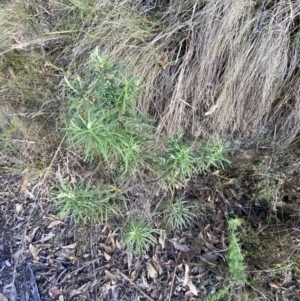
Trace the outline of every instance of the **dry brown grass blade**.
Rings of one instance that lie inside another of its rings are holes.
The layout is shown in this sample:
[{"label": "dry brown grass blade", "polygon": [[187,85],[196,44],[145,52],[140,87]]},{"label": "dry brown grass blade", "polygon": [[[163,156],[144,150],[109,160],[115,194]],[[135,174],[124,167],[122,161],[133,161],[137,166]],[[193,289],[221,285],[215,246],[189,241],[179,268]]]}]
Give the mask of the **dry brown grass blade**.
[{"label": "dry brown grass blade", "polygon": [[39,38],[24,42],[17,42],[17,44],[13,45],[9,48],[1,52],[0,51],[0,55],[4,55],[4,54],[17,49],[22,50],[26,49],[27,47],[32,46],[37,44],[40,46],[44,45],[47,42],[60,39],[60,37],[42,37],[44,38]]}]

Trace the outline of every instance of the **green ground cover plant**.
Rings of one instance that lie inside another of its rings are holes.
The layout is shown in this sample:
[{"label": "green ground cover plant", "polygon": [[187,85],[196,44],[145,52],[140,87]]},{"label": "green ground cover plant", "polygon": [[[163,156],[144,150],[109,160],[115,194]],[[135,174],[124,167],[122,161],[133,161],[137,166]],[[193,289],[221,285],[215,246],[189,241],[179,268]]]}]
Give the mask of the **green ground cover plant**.
[{"label": "green ground cover plant", "polygon": [[19,122],[16,118],[13,118],[8,126],[6,124],[6,129],[2,129],[2,132],[0,127],[0,145],[4,146],[3,147],[11,145],[10,144],[10,139],[12,139],[13,135],[18,131],[19,127],[20,127]]},{"label": "green ground cover plant", "polygon": [[[225,287],[220,288],[216,293],[210,296],[205,299],[207,301],[216,301],[223,300],[223,298],[227,295],[230,288],[229,286],[225,286]],[[228,298],[227,300],[229,300]]]},{"label": "green ground cover plant", "polygon": [[245,272],[246,267],[247,267],[244,261],[244,256],[242,252],[239,240],[237,236],[236,230],[240,224],[240,220],[238,219],[230,219],[228,223],[230,231],[228,252],[226,257],[228,262],[229,271],[232,278],[235,281],[239,284],[244,285],[247,283],[247,278]]}]

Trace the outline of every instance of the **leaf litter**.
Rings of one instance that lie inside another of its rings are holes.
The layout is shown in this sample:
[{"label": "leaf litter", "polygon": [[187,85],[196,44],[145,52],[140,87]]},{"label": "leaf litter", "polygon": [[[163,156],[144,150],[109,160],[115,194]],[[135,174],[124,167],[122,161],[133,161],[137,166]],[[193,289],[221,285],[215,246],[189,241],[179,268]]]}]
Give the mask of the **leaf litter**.
[{"label": "leaf litter", "polygon": [[[226,253],[228,249],[228,240],[226,232],[227,215],[235,216],[242,231],[248,240],[252,237],[258,237],[261,242],[260,248],[268,248],[262,243],[265,238],[263,232],[266,207],[253,204],[242,195],[255,181],[246,175],[248,182],[241,187],[236,186],[236,181],[228,181],[228,176],[223,173],[224,183],[223,190],[214,189],[221,174],[212,175],[209,181],[204,176],[197,176],[185,189],[186,196],[193,200],[197,200],[202,207],[201,217],[189,227],[181,230],[176,229],[169,231],[161,230],[157,237],[157,245],[138,257],[126,251],[126,247],[119,236],[119,227],[115,225],[93,225],[86,227],[74,225],[71,219],[61,220],[56,217],[56,212],[49,204],[47,195],[37,198],[40,189],[44,191],[53,184],[45,182],[36,190],[34,198],[25,193],[20,194],[20,176],[16,174],[5,174],[1,179],[1,214],[6,218],[1,220],[2,238],[1,244],[0,295],[3,300],[19,300],[24,294],[28,294],[32,300],[195,300],[201,300],[216,293],[227,280]],[[256,294],[261,297],[263,293],[271,301],[275,294],[282,294],[288,301],[299,294],[299,280],[294,270],[287,271],[281,280],[275,278],[262,262],[258,270],[269,281],[264,290]],[[297,211],[289,211],[289,229],[285,229],[283,224],[277,224],[270,233],[277,235],[284,230],[288,234],[282,238],[281,243],[289,239],[289,253],[285,250],[279,254],[286,260],[299,256],[298,245],[299,225],[297,221]],[[256,248],[258,253],[248,255],[248,263],[266,261],[265,253],[255,247],[256,242],[252,241],[244,242],[243,246],[248,252]],[[279,261],[275,254],[270,254],[268,260]],[[289,199],[285,198],[276,208],[289,203]],[[29,178],[27,183],[38,184]]]}]

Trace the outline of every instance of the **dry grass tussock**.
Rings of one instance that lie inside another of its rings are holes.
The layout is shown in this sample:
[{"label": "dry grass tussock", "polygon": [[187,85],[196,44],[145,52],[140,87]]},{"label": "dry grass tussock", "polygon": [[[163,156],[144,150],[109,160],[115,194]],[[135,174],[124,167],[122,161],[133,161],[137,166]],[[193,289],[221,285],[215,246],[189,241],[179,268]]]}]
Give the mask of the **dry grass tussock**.
[{"label": "dry grass tussock", "polygon": [[[2,62],[17,54],[33,56],[32,62],[51,63],[47,70],[54,74],[59,70],[72,74],[83,74],[84,65],[91,51],[98,47],[102,53],[108,54],[112,60],[124,62],[128,73],[140,75],[145,88],[139,99],[139,107],[157,118],[157,131],[172,134],[181,128],[196,136],[213,137],[218,135],[226,139],[249,136],[263,135],[267,137],[278,135],[279,139],[287,143],[291,142],[300,130],[299,54],[300,50],[300,2],[295,0],[245,1],[228,0],[204,1],[193,0],[159,1],[153,6],[147,5],[147,1],[131,0],[108,0],[98,1],[66,0],[45,2],[41,0],[30,1],[24,0],[4,4],[0,14],[0,24],[4,30],[0,35],[2,57]],[[52,90],[45,78],[42,84],[46,82],[47,91]],[[41,97],[47,100],[52,97],[49,92],[47,97]],[[24,79],[18,78],[20,84]],[[23,19],[23,12],[27,17]]]}]

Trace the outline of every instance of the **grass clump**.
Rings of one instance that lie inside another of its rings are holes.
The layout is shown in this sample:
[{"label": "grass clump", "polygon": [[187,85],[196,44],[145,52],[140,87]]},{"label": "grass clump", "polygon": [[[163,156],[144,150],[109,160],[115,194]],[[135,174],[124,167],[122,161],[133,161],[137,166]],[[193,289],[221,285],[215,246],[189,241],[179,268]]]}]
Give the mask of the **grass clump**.
[{"label": "grass clump", "polygon": [[209,146],[207,145],[202,148],[202,157],[201,155],[202,160],[197,160],[197,169],[198,171],[205,170],[209,169],[212,166],[219,168],[225,169],[225,164],[229,165],[232,163],[225,157],[225,153],[231,152],[233,149],[224,144],[218,137],[215,144]]},{"label": "grass clump", "polygon": [[198,207],[195,205],[190,205],[189,206],[188,201],[184,201],[183,198],[178,198],[175,202],[171,199],[169,199],[169,200],[164,211],[163,212],[163,218],[166,222],[167,227],[168,227],[173,230],[177,229],[181,229],[190,225],[191,225],[192,221],[197,215],[197,211],[199,211]]},{"label": "grass clump", "polygon": [[118,215],[120,214],[118,206],[112,201],[121,197],[115,192],[112,192],[109,188],[103,185],[94,188],[86,187],[88,188],[83,188],[78,185],[72,188],[72,184],[68,183],[63,187],[59,186],[57,191],[52,191],[52,193],[55,197],[54,206],[59,208],[58,215],[65,218],[71,216],[75,223],[87,224],[90,223],[106,223],[112,215]]},{"label": "grass clump", "polygon": [[157,241],[154,235],[160,231],[152,227],[148,217],[144,215],[138,217],[128,219],[126,225],[123,229],[123,234],[122,236],[129,252],[134,252],[138,255],[141,255],[144,251],[148,250],[149,246],[156,244]]},{"label": "grass clump", "polygon": [[[12,118],[10,121],[10,123],[7,129],[3,130],[2,130],[0,126],[0,137],[1,141],[2,139],[7,140],[11,139],[14,134],[15,133],[17,132],[20,126],[19,122],[17,118]],[[3,128],[5,126],[4,124]]]},{"label": "grass clump", "polygon": [[183,140],[182,134],[178,134],[173,139],[168,142],[166,151],[164,155],[163,162],[163,168],[167,173],[166,177],[166,181],[170,183],[170,187],[179,185],[185,185],[189,177],[196,171],[195,166],[196,159],[195,157],[195,153],[192,147],[188,146]]},{"label": "grass clump", "polygon": [[165,172],[165,181],[171,192],[175,189],[186,185],[192,174],[205,172],[212,166],[219,168],[220,167],[224,169],[224,164],[230,164],[230,161],[225,157],[225,153],[232,150],[224,144],[218,138],[216,144],[212,146],[206,145],[199,145],[201,146],[194,145],[190,146],[187,142],[184,141],[183,134],[177,134],[167,144],[166,150],[163,157],[162,166],[163,172]]}]

